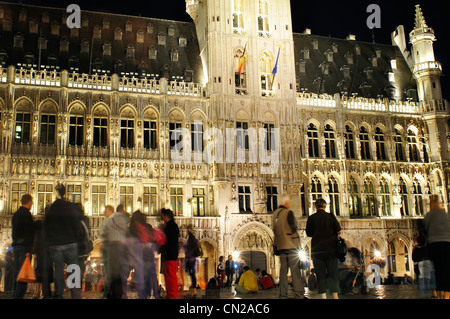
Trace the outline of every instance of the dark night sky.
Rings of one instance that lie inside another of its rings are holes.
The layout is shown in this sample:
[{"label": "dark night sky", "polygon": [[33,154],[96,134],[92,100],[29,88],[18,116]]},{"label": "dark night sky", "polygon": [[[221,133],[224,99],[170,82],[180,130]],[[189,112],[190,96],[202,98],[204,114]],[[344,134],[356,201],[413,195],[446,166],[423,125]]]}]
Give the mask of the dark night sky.
[{"label": "dark night sky", "polygon": [[[450,24],[442,12],[443,8],[441,0],[416,1],[412,0],[345,0],[339,1],[321,0],[291,0],[293,28],[295,32],[301,32],[307,27],[311,29],[313,34],[340,38],[344,38],[350,33],[355,34],[357,40],[373,42],[372,31],[366,26],[366,21],[370,13],[366,12],[367,6],[372,3],[377,4],[381,7],[381,29],[374,30],[375,42],[389,44],[391,43],[390,35],[397,25],[404,24],[408,39],[408,34],[412,29],[414,25],[415,4],[420,3],[428,25],[434,29],[438,41],[435,44],[436,59],[442,63],[444,71],[442,81],[444,96],[448,98],[450,90],[450,81],[445,75],[449,69],[450,37]],[[148,1],[134,0],[122,1],[90,0],[28,0],[16,1],[6,0],[6,2],[20,2],[26,4],[53,6],[65,8],[72,3],[78,4],[84,10],[109,12],[183,21],[192,21],[185,11],[185,0],[152,0]]]}]

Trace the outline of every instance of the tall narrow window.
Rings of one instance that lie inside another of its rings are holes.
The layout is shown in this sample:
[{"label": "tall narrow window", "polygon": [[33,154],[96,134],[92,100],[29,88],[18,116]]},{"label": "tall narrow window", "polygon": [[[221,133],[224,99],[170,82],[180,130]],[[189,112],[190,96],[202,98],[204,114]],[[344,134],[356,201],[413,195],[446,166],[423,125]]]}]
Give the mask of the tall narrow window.
[{"label": "tall narrow window", "polygon": [[339,186],[337,181],[334,177],[330,177],[328,181],[328,187],[329,201],[330,201],[329,205],[329,209],[330,213],[337,215],[335,216],[340,216],[340,202],[339,197],[340,195],[339,190]]},{"label": "tall narrow window", "polygon": [[423,132],[422,130],[422,134],[420,138],[422,146],[423,155],[423,159],[425,163],[429,163],[429,159],[427,146],[425,137]]},{"label": "tall narrow window", "polygon": [[55,115],[47,114],[42,114],[41,116],[40,131],[40,144],[55,145],[56,117]]},{"label": "tall narrow window", "polygon": [[396,254],[395,243],[393,242],[392,241],[389,245],[389,247],[388,262],[389,271],[390,273],[397,272],[396,259]]},{"label": "tall narrow window", "polygon": [[274,151],[276,146],[275,143],[275,139],[274,124],[270,124],[266,123],[264,124],[265,134],[265,149],[268,151],[272,150],[273,151]]},{"label": "tall narrow window", "polygon": [[84,116],[82,115],[71,115],[69,121],[69,144],[73,146],[82,146],[84,142]]},{"label": "tall narrow window", "polygon": [[402,216],[409,216],[409,207],[408,192],[408,188],[406,183],[404,179],[402,178],[400,178],[400,193],[402,201],[400,209],[401,215]]},{"label": "tall narrow window", "polygon": [[260,68],[261,84],[261,88],[263,96],[266,96],[268,93],[268,91],[272,91],[273,87],[272,86],[272,73],[273,69],[272,60],[271,56],[266,52],[264,52],[260,57]]},{"label": "tall narrow window", "polygon": [[414,200],[415,212],[416,216],[423,216],[424,214],[424,205],[422,187],[420,181],[416,179],[415,178],[413,182],[414,194]]},{"label": "tall narrow window", "polygon": [[301,215],[302,217],[306,217],[307,216],[307,212],[306,207],[307,207],[306,202],[305,185],[303,182],[302,185],[300,189],[301,208]]},{"label": "tall narrow window", "polygon": [[238,186],[238,188],[239,208],[240,212],[251,212],[251,195],[250,186]]},{"label": "tall narrow window", "polygon": [[94,123],[93,145],[96,147],[106,147],[108,144],[107,139],[108,123],[108,119],[105,117],[94,117],[93,121]]},{"label": "tall narrow window", "polygon": [[344,133],[345,141],[345,146],[346,158],[349,159],[354,159],[356,158],[355,153],[355,140],[354,133],[348,124],[347,126],[346,124],[346,132]]},{"label": "tall narrow window", "polygon": [[408,134],[407,136],[409,152],[409,158],[411,162],[416,162],[420,161],[420,155],[419,151],[417,135],[411,130],[408,130]]},{"label": "tall narrow window", "polygon": [[205,216],[205,189],[203,188],[193,188],[192,190],[193,194],[191,203],[192,205],[193,216]]},{"label": "tall narrow window", "polygon": [[312,123],[308,125],[308,133],[307,131],[308,137],[308,145],[309,157],[312,158],[318,158],[319,156],[319,139],[318,130],[316,126]]},{"label": "tall narrow window", "polygon": [[382,128],[377,127],[375,131],[375,138],[376,146],[377,160],[382,161],[383,161],[387,160],[385,144],[385,139],[384,132],[380,129]]},{"label": "tall narrow window", "polygon": [[92,211],[92,215],[97,216],[101,214],[103,214],[105,206],[106,206],[106,186],[104,185],[92,185],[92,208],[91,206]]},{"label": "tall narrow window", "polygon": [[200,122],[196,122],[193,124],[191,124],[191,137],[192,151],[196,151],[200,152],[203,151],[203,124]]},{"label": "tall narrow window", "polygon": [[371,160],[370,149],[369,134],[366,128],[367,127],[362,126],[360,130],[359,139],[360,137],[361,155],[361,159],[364,160]]},{"label": "tall narrow window", "polygon": [[390,190],[389,183],[386,179],[382,178],[380,182],[380,188],[381,204],[382,216],[391,216],[390,194]]},{"label": "tall narrow window", "polygon": [[365,210],[365,216],[376,216],[375,195],[374,185],[373,185],[372,181],[368,178],[367,177],[364,181],[365,206],[364,208]]},{"label": "tall narrow window", "polygon": [[352,176],[350,179],[349,185],[350,189],[349,194],[349,212],[351,217],[361,216],[360,205],[360,199],[359,195],[358,186],[356,182]]},{"label": "tall narrow window", "polygon": [[260,36],[263,35],[267,34],[269,31],[269,16],[268,1],[266,0],[259,0],[258,21],[258,29]]},{"label": "tall narrow window", "polygon": [[233,27],[235,30],[235,32],[243,31],[244,27],[244,9],[243,0],[234,0],[234,4],[233,11],[234,11],[233,16]]},{"label": "tall narrow window", "polygon": [[170,202],[172,211],[174,212],[176,216],[183,216],[183,188],[179,187],[171,187],[170,190]]},{"label": "tall narrow window", "polygon": [[278,196],[277,187],[276,187],[268,186],[270,187],[266,187],[267,197],[267,212],[271,212],[275,211],[278,207]]},{"label": "tall narrow window", "polygon": [[124,208],[127,212],[131,214],[133,212],[134,198],[134,187],[132,186],[120,186],[120,204],[122,204]]},{"label": "tall narrow window", "polygon": [[182,124],[181,122],[170,122],[169,125],[169,131],[170,147],[171,151],[173,149],[180,151],[182,148],[181,144],[182,136],[181,132]]},{"label": "tall narrow window", "polygon": [[24,113],[20,112],[22,113],[16,113],[15,134],[15,143],[29,143],[30,141],[31,127],[31,113]]},{"label": "tall narrow window", "polygon": [[403,138],[401,132],[397,129],[395,129],[394,136],[395,148],[396,160],[399,161],[404,161],[405,159],[404,143]]},{"label": "tall narrow window", "polygon": [[144,148],[147,149],[156,150],[157,148],[157,122],[152,120],[145,120],[144,123]]},{"label": "tall narrow window", "polygon": [[121,122],[121,140],[120,138],[122,148],[134,148],[134,120],[130,119],[122,119]]},{"label": "tall narrow window", "polygon": [[311,183],[311,189],[312,205],[314,205],[315,201],[320,198],[323,198],[323,192],[322,183],[320,179],[316,176],[312,178]]},{"label": "tall narrow window", "polygon": [[157,200],[158,199],[157,192],[157,187],[149,186],[144,186],[143,199],[143,205],[144,213],[148,215],[155,215],[158,213]]},{"label": "tall narrow window", "polygon": [[324,133],[325,141],[325,146],[326,158],[336,158],[336,149],[335,132],[331,125],[327,124],[325,127]]},{"label": "tall narrow window", "polygon": [[236,121],[236,129],[237,147],[238,149],[249,150],[249,146],[248,127],[248,122],[242,122],[238,121],[237,123]]}]

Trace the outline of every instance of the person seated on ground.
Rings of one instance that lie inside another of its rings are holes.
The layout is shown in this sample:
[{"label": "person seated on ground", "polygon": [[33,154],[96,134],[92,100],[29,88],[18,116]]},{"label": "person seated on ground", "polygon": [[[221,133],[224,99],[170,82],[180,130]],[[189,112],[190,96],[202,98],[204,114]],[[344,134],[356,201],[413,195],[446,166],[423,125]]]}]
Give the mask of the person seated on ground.
[{"label": "person seated on ground", "polygon": [[259,281],[259,283],[262,289],[270,289],[275,287],[273,281],[273,280],[266,270],[263,270],[261,273],[261,278]]},{"label": "person seated on ground", "polygon": [[258,282],[256,276],[252,270],[247,266],[245,266],[243,270],[244,270],[244,273],[242,274],[238,284],[235,288],[237,293],[243,294],[254,293],[258,292]]}]

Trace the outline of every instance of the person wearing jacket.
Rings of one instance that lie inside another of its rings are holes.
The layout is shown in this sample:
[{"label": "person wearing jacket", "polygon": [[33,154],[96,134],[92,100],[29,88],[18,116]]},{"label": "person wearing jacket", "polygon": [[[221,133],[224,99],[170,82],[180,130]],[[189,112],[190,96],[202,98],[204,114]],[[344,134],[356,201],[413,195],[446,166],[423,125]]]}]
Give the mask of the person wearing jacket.
[{"label": "person wearing jacket", "polygon": [[[66,190],[64,185],[60,184],[56,189],[58,191],[60,198],[56,199],[45,217],[44,225],[46,233],[49,253],[51,261],[54,266],[54,298],[59,299],[63,299],[63,295],[66,283],[65,280],[65,264],[70,265],[78,265],[78,243],[81,235],[80,220],[74,204],[65,199]],[[72,299],[81,299],[81,287],[75,287],[70,289]],[[76,282],[81,283],[81,277]]]},{"label": "person wearing jacket", "polygon": [[27,254],[30,253],[30,259],[34,241],[34,222],[30,210],[33,204],[32,195],[26,194],[21,197],[21,205],[17,211],[13,214],[11,224],[12,222],[12,240],[14,263],[13,273],[14,281],[14,288],[13,299],[23,299],[27,289],[27,283],[19,282],[16,280]]},{"label": "person wearing jacket", "polygon": [[327,281],[329,282],[331,291],[334,299],[338,299],[339,284],[338,283],[338,266],[337,249],[338,235],[341,231],[341,227],[335,216],[325,211],[327,204],[324,199],[320,198],[315,201],[317,212],[307,218],[306,232],[307,236],[312,237],[311,242],[311,256],[313,261],[318,283],[318,293],[322,295],[322,298],[326,298]]},{"label": "person wearing jacket", "polygon": [[162,246],[161,253],[162,267],[165,279],[166,287],[166,299],[177,299],[178,282],[177,273],[177,267],[179,247],[179,229],[177,225],[174,220],[174,216],[173,212],[169,209],[161,209],[161,218],[164,222],[164,231],[166,238],[166,243]]},{"label": "person wearing jacket", "polygon": [[290,197],[286,192],[279,197],[280,206],[273,213],[273,221],[276,247],[280,255],[280,298],[288,298],[288,292],[289,288],[288,281],[288,269],[290,269],[292,277],[292,282],[295,292],[295,298],[302,299],[307,298],[303,295],[305,294],[303,279],[301,275],[300,268],[299,250],[300,248],[300,237],[298,233],[298,227],[293,212],[289,209],[291,202]]}]

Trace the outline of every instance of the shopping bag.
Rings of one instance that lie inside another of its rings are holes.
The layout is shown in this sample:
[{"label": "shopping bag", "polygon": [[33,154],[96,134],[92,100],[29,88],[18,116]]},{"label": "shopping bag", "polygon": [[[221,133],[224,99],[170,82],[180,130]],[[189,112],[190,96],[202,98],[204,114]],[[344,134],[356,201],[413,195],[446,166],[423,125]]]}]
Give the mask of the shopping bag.
[{"label": "shopping bag", "polygon": [[19,273],[17,277],[17,282],[31,283],[35,282],[36,278],[34,270],[31,264],[30,253],[27,253],[23,264]]}]

